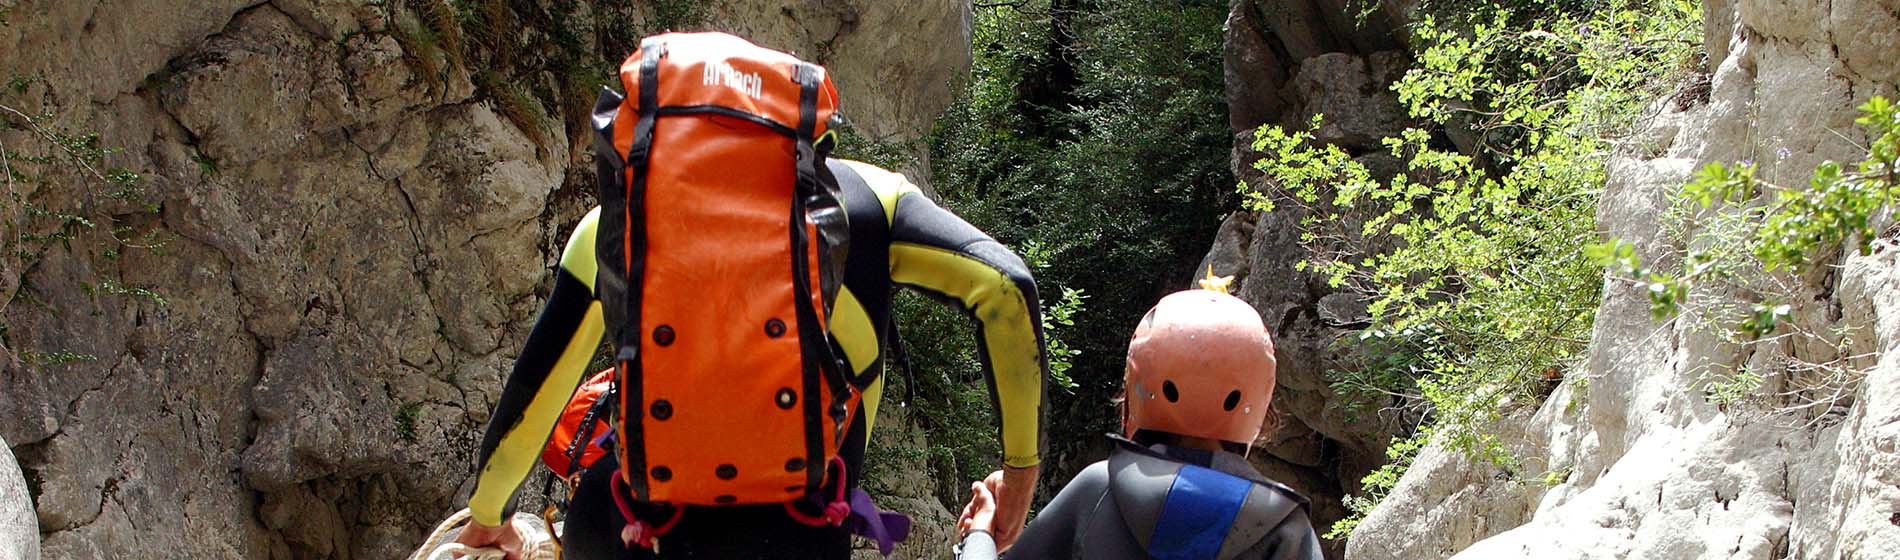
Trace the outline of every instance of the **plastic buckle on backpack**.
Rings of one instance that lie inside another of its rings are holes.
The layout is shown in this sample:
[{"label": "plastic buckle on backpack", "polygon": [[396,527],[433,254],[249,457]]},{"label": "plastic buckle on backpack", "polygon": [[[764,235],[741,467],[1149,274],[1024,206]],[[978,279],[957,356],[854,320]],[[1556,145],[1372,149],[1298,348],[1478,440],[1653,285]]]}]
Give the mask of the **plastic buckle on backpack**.
[{"label": "plastic buckle on backpack", "polygon": [[637,170],[645,168],[649,164],[650,142],[636,142],[629,149],[627,163],[627,167]]}]

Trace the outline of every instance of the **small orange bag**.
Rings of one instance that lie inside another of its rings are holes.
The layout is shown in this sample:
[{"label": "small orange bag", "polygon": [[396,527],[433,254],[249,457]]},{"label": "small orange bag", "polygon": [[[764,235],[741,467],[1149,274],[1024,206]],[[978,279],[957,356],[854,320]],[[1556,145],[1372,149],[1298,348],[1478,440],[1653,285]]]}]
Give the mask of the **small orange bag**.
[{"label": "small orange bag", "polygon": [[[583,470],[605,455],[606,451],[600,444],[600,439],[608,430],[605,408],[596,411],[596,405],[612,389],[614,369],[607,369],[596,374],[584,382],[566,406],[541,455],[543,463],[558,476],[565,479],[573,473]],[[571,454],[573,442],[583,429],[583,424],[594,424],[586,429],[587,442],[578,460],[574,460]]]}]

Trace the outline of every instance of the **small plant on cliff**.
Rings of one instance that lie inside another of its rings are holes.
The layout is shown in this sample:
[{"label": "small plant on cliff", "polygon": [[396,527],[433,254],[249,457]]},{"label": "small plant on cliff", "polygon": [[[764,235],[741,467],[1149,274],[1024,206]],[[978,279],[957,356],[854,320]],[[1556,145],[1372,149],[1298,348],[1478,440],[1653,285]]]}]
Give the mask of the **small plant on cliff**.
[{"label": "small plant on cliff", "polygon": [[[158,229],[135,226],[143,217],[159,212],[159,206],[146,198],[141,174],[106,163],[119,149],[102,145],[99,134],[92,132],[72,132],[54,123],[60,113],[50,110],[30,114],[0,97],[0,191],[7,199],[4,228],[0,235],[0,268],[13,276],[0,280],[0,309],[19,299],[55,316],[66,311],[32,300],[28,271],[51,250],[91,252],[108,261],[116,260],[126,249],[160,251],[165,241]],[[47,350],[17,348],[6,325],[0,325],[0,345],[17,351],[31,365],[57,365],[96,359],[92,355],[63,349]],[[123,285],[111,279],[76,279],[89,296],[133,296],[164,306],[164,298],[149,289]],[[22,95],[39,79],[30,76],[14,76],[5,94]]]},{"label": "small plant on cliff", "polygon": [[1369,298],[1370,323],[1361,340],[1397,340],[1407,364],[1385,364],[1377,375],[1339,374],[1334,387],[1347,397],[1426,411],[1417,435],[1396,439],[1389,453],[1395,463],[1366,477],[1361,495],[1347,500],[1355,514],[1334,527],[1331,536],[1343,536],[1390,489],[1419,445],[1428,439],[1513,472],[1516,462],[1495,429],[1506,412],[1537,405],[1584,347],[1597,303],[1602,268],[1581,250],[1596,240],[1595,210],[1608,155],[1676,76],[1694,71],[1700,9],[1694,2],[1619,0],[1578,7],[1547,3],[1430,5],[1413,28],[1418,59],[1394,89],[1412,116],[1440,126],[1438,131],[1412,129],[1383,143],[1404,168],[1387,178],[1367,167],[1368,156],[1317,142],[1312,132],[1262,126],[1253,143],[1269,192],[1240,188],[1259,211],[1298,212],[1309,257],[1301,266]]},{"label": "small plant on cliff", "polygon": [[392,419],[397,436],[405,442],[413,443],[418,440],[418,424],[423,403],[419,402],[410,402],[400,405],[392,414]]}]

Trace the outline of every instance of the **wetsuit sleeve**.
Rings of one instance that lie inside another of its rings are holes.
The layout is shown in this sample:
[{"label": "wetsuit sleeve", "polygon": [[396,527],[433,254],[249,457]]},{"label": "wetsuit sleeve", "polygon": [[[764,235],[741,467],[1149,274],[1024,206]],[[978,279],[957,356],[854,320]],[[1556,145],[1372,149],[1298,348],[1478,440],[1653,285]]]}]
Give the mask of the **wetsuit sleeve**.
[{"label": "wetsuit sleeve", "polygon": [[998,556],[993,538],[987,531],[972,531],[964,536],[956,551],[956,560],[995,560]]},{"label": "wetsuit sleeve", "polygon": [[1319,541],[1308,517],[1304,512],[1304,508],[1297,508],[1293,514],[1287,516],[1274,530],[1267,539],[1270,545],[1264,558],[1268,560],[1323,560]]},{"label": "wetsuit sleeve", "polygon": [[1040,430],[1044,379],[1047,368],[1036,286],[1025,263],[1006,247],[923,195],[900,175],[868,166],[854,166],[879,195],[891,221],[890,265],[892,281],[957,305],[976,321],[979,355],[999,417],[1004,464],[1014,467],[1028,467],[1040,464]]},{"label": "wetsuit sleeve", "polygon": [[1108,480],[1107,462],[1096,462],[1076,475],[1050,502],[1037,512],[1036,516],[1025,528],[1009,551],[1008,558],[1071,558],[1074,554],[1074,546],[1078,539],[1079,522],[1095,514],[1102,500],[1108,499]]},{"label": "wetsuit sleeve", "polygon": [[477,457],[477,482],[468,504],[475,521],[490,526],[499,525],[511,512],[511,499],[520,483],[528,475],[597,348],[604,329],[601,306],[592,294],[595,278],[594,233],[599,211],[598,207],[578,224],[563,252],[553,288],[507,380],[487,426]]}]

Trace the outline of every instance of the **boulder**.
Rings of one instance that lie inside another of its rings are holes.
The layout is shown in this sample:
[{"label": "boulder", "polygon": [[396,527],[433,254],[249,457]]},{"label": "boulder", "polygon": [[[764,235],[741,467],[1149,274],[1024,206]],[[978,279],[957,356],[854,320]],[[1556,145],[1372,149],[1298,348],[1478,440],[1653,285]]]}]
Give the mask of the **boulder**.
[{"label": "boulder", "polygon": [[[1406,1],[1380,0],[1369,7],[1363,3],[1337,0],[1309,2],[1270,2],[1258,0],[1239,0],[1232,3],[1224,31],[1223,62],[1229,110],[1229,126],[1236,131],[1248,131],[1262,124],[1303,127],[1307,116],[1319,112],[1346,119],[1349,108],[1338,103],[1360,105],[1354,109],[1372,109],[1376,115],[1388,114],[1394,107],[1381,106],[1375,101],[1359,104],[1347,100],[1353,96],[1390,97],[1385,90],[1398,76],[1376,71],[1368,82],[1361,60],[1359,73],[1349,76],[1334,75],[1353,71],[1336,62],[1321,62],[1305,86],[1295,86],[1314,58],[1327,56],[1372,57],[1380,63],[1393,56],[1403,58]],[[1321,111],[1308,107],[1316,95],[1331,96],[1334,102]],[[1310,81],[1347,77],[1357,82],[1337,87]]]},{"label": "boulder", "polygon": [[29,487],[12,452],[3,439],[0,439],[0,560],[37,560],[40,556],[39,532]]},{"label": "boulder", "polygon": [[1223,72],[1229,105],[1229,127],[1236,131],[1248,131],[1260,125],[1275,122],[1297,112],[1297,102],[1292,92],[1284,90],[1290,79],[1291,61],[1283,61],[1256,10],[1235,9],[1230,12],[1226,25],[1223,49]]},{"label": "boulder", "polygon": [[[1304,102],[1304,114],[1324,116],[1314,134],[1315,140],[1348,148],[1354,151],[1380,151],[1380,139],[1398,135],[1408,124],[1395,92],[1390,91],[1391,82],[1375,80],[1367,58],[1336,52],[1315,56],[1302,61],[1291,85]],[[1392,53],[1380,52],[1382,60],[1392,58]]]}]

